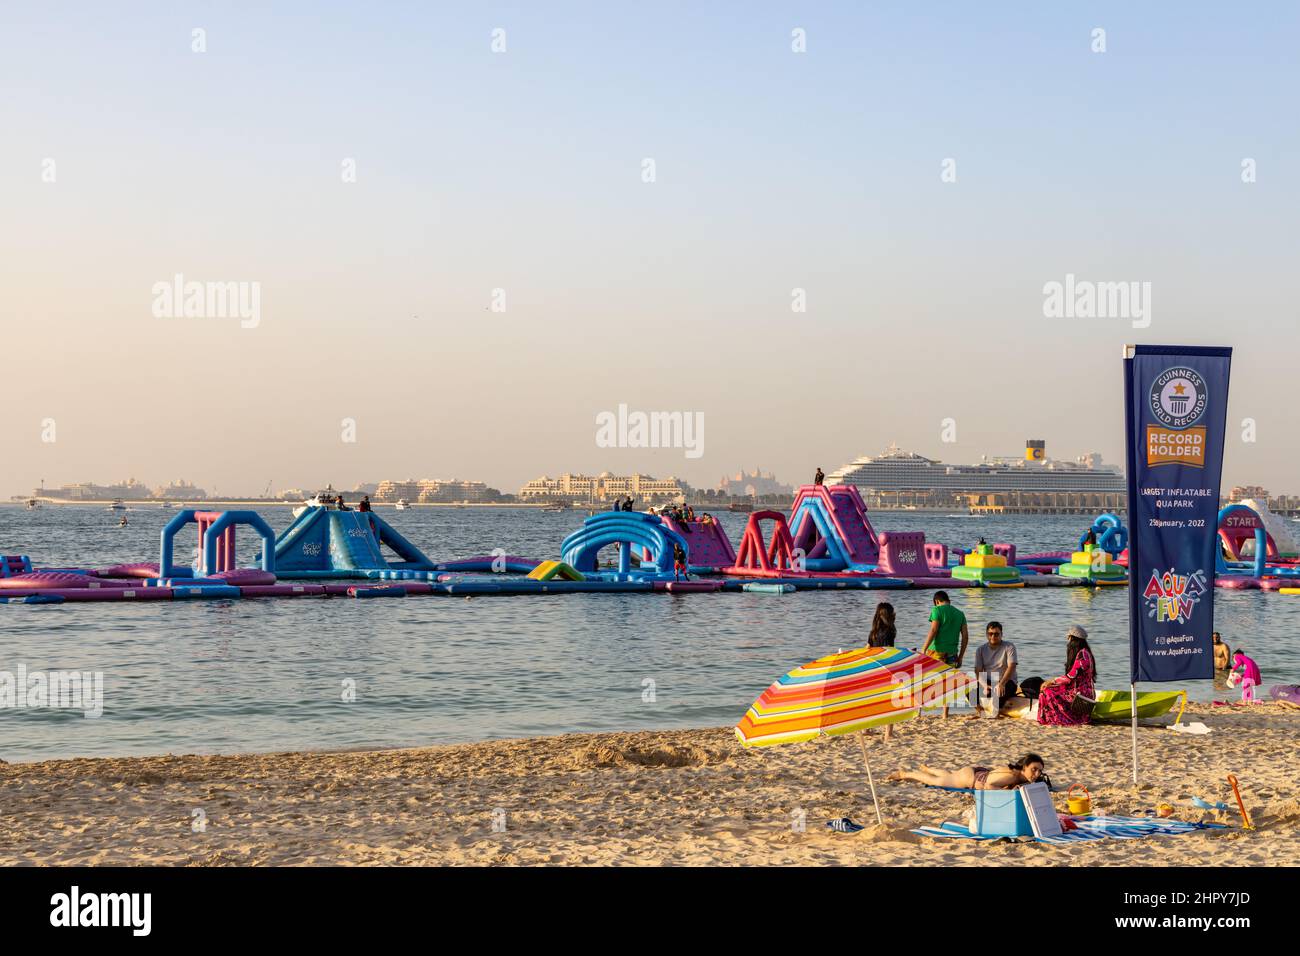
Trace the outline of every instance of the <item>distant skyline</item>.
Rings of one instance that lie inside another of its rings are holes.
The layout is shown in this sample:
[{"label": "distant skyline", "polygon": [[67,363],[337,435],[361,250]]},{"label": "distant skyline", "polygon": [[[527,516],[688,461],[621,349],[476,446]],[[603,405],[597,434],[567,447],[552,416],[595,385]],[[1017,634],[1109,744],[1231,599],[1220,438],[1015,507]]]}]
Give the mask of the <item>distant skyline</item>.
[{"label": "distant skyline", "polygon": [[[376,484],[385,480],[421,480],[426,479],[479,481],[503,493],[514,494],[529,480],[545,476],[556,477],[566,473],[596,475],[606,472],[621,474],[632,473],[608,468],[581,471],[569,468],[531,474],[517,485],[501,485],[475,474],[445,475],[398,473],[364,477],[342,483],[330,481],[315,483],[272,483],[270,494],[274,496],[286,490],[301,490],[310,493],[332,485],[335,489],[345,491],[367,484]],[[262,497],[260,489],[238,487],[223,489],[181,476],[160,481],[145,477],[129,475],[109,478],[83,478],[44,482],[47,490],[69,485],[87,483],[102,486],[111,486],[133,479],[139,484],[152,489],[170,484],[174,481],[186,482],[205,491],[210,495]],[[772,477],[776,482],[796,486],[812,481],[812,474],[782,475],[760,465],[740,465],[710,480],[702,482],[689,481],[680,475],[641,472],[657,478],[677,477],[697,489],[716,488],[724,478],[735,479],[737,474],[758,473]],[[1016,459],[1023,457],[1024,450],[1023,446],[1013,451],[987,452],[968,460],[961,460],[916,449],[899,447],[901,451],[915,452],[948,464],[973,464],[983,459],[1005,458]],[[1053,455],[1049,442],[1047,459],[1072,461],[1090,452],[1081,452],[1077,455]],[[828,474],[860,457],[856,456],[823,468]],[[1270,494],[1298,494],[1300,489],[1269,488]],[[1258,482],[1224,480],[1224,493],[1233,485],[1258,484]],[[1103,457],[1103,466],[1114,466],[1123,471],[1124,461],[1112,461]],[[885,448],[861,453],[875,457],[889,450]],[[16,490],[13,495],[26,494],[32,489]]]},{"label": "distant skyline", "polygon": [[[0,475],[6,498],[48,482],[187,479],[223,493],[425,476],[480,480],[509,493],[541,473],[638,471],[710,488],[739,468],[761,467],[795,484],[893,443],[952,463],[1017,452],[1025,438],[1043,438],[1056,459],[1095,451],[1123,463],[1122,346],[1126,341],[1235,347],[1224,482],[1300,494],[1293,382],[1300,327],[1294,279],[1300,206],[1300,127],[1294,122],[1300,7],[1269,2],[1233,17],[1220,5],[715,4],[610,5],[422,3],[277,5],[140,2],[122,10],[86,3],[0,7],[0,125],[0,322],[5,358]],[[698,448],[602,447],[598,422],[620,408],[676,412],[700,426]],[[1050,296],[1080,284],[1136,283],[1129,316]],[[178,277],[205,285],[189,305]]]}]

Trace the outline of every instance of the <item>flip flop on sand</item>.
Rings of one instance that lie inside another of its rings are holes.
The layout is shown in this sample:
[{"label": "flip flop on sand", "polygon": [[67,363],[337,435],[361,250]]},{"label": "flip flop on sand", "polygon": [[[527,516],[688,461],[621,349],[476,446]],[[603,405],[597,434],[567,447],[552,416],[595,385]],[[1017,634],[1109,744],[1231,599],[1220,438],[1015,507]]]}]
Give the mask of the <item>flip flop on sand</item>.
[{"label": "flip flop on sand", "polygon": [[836,832],[855,833],[864,829],[864,826],[854,823],[848,816],[834,820],[827,821],[826,826]]}]

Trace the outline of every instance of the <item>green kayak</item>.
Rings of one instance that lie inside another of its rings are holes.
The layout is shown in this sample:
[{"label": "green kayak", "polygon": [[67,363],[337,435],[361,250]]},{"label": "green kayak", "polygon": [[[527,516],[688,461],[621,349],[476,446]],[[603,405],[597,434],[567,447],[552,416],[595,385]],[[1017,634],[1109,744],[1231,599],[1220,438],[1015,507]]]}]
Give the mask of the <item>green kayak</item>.
[{"label": "green kayak", "polygon": [[[1131,719],[1132,711],[1130,691],[1103,690],[1097,692],[1097,701],[1092,710],[1092,719],[1096,721],[1126,721]],[[1148,718],[1161,716],[1169,712],[1181,697],[1185,699],[1185,691],[1169,691],[1165,692],[1139,692],[1137,696],[1137,717]]]}]

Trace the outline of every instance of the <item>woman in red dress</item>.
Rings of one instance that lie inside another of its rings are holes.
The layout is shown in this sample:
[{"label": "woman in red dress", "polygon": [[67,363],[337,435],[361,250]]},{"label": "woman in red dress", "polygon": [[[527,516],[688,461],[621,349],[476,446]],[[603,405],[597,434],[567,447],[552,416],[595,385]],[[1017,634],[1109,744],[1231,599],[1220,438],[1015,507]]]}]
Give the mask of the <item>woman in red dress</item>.
[{"label": "woman in red dress", "polygon": [[1053,679],[1042,686],[1039,698],[1038,722],[1043,725],[1058,726],[1074,726],[1090,723],[1090,713],[1077,714],[1070,708],[1076,694],[1095,699],[1095,686],[1096,666],[1088,643],[1086,630],[1078,625],[1072,625],[1067,633],[1068,643],[1065,675]]}]

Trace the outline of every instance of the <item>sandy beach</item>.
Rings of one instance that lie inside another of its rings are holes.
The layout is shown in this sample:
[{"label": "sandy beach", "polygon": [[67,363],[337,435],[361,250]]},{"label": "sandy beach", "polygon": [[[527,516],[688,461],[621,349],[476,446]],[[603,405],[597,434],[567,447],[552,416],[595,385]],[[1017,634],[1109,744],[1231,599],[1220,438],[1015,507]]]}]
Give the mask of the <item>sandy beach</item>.
[{"label": "sandy beach", "polygon": [[[1214,729],[1207,737],[1180,735],[1153,725],[1138,734],[1144,781],[1136,790],[1129,781],[1129,730],[1125,725],[1049,729],[1017,720],[927,716],[897,728],[893,740],[869,734],[870,755],[886,823],[851,835],[827,831],[825,820],[847,814],[862,824],[874,823],[860,751],[851,736],[747,752],[728,728],[580,735],[368,752],[84,759],[0,765],[0,864],[296,865],[300,864],[549,865],[750,865],[769,864],[929,865],[1287,865],[1300,857],[1300,783],[1295,754],[1300,711],[1268,703],[1249,708],[1190,707],[1184,721],[1202,720]],[[922,838],[908,829],[960,817],[966,797],[910,784],[884,783],[890,771],[922,761],[944,767],[1011,759],[1027,750],[1041,752],[1058,789],[1079,781],[1090,788],[1097,811],[1126,816],[1168,801],[1179,819],[1226,821],[1232,830],[1058,847]],[[1187,802],[1192,795],[1233,803],[1225,778],[1235,772],[1258,830],[1242,831],[1236,813],[1196,810]]]}]

